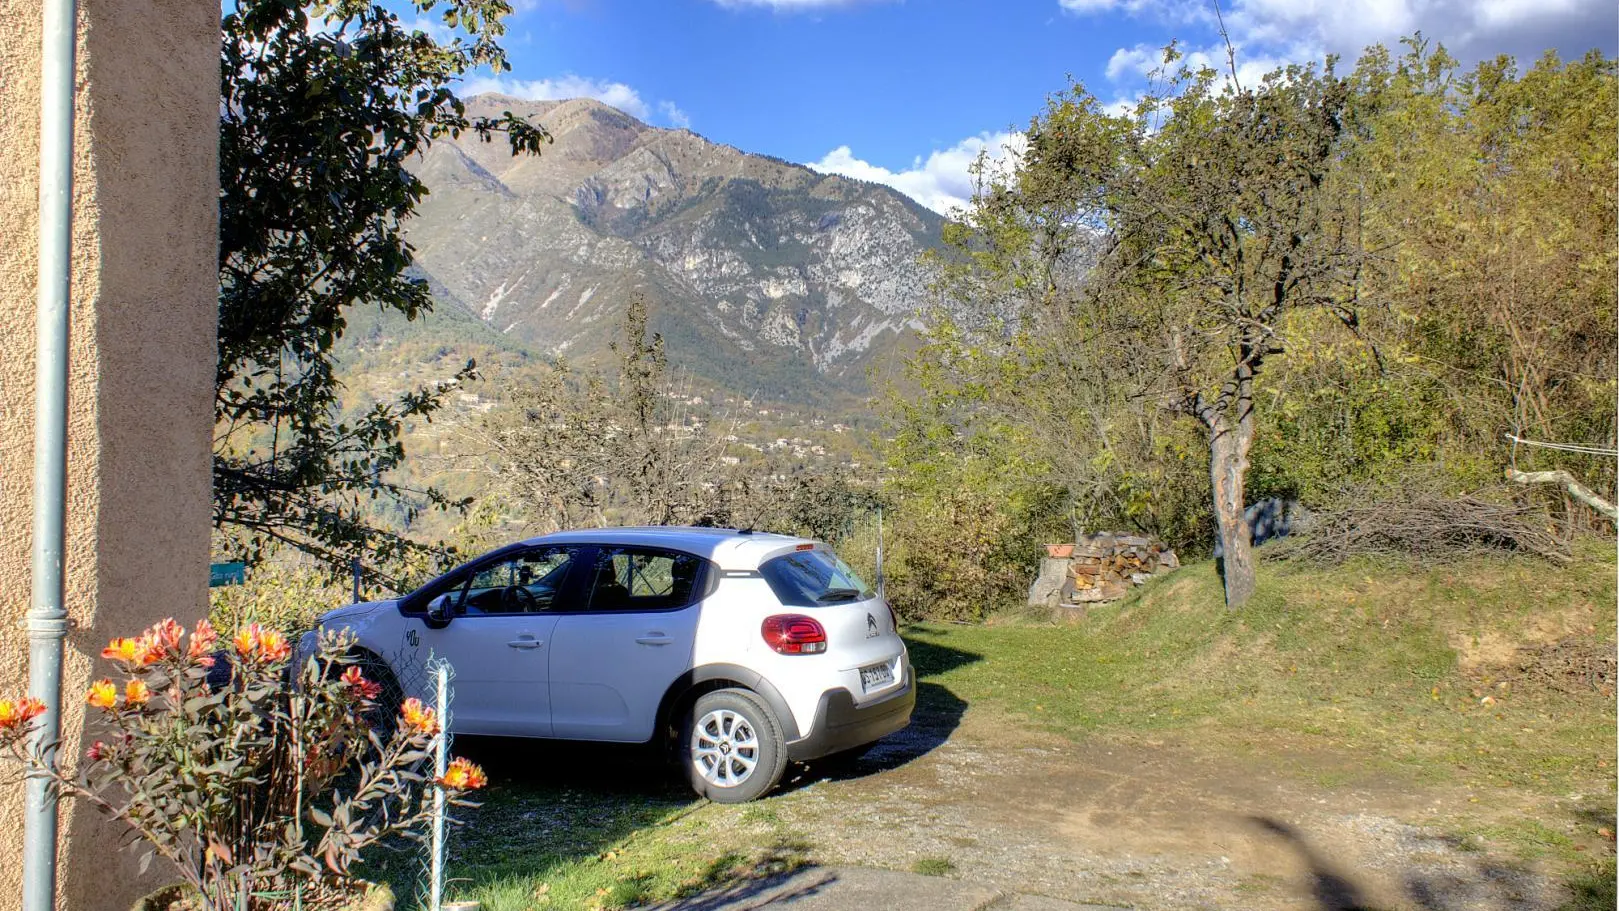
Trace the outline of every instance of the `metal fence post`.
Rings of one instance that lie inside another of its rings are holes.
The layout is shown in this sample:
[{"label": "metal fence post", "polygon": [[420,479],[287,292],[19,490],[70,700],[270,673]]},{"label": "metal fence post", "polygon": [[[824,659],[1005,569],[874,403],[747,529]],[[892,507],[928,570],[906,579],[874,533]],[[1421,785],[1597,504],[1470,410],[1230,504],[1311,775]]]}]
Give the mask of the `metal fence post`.
[{"label": "metal fence post", "polygon": [[[429,911],[441,911],[444,886],[445,837],[447,796],[444,787],[434,784],[429,871]],[[435,702],[440,724],[440,731],[435,741],[433,762],[435,779],[443,777],[447,769],[449,733],[449,692],[448,685],[450,669],[447,662],[440,661],[432,668],[435,684]]]},{"label": "metal fence post", "polygon": [[877,518],[878,522],[876,552],[876,576],[875,583],[878,596],[885,597],[884,567],[884,538],[883,507],[877,506]]}]

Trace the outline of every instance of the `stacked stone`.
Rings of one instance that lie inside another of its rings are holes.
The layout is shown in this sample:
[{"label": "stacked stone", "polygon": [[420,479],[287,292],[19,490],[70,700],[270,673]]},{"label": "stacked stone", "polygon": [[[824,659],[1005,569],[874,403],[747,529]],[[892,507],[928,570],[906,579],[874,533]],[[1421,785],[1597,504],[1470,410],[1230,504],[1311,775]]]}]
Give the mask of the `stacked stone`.
[{"label": "stacked stone", "polygon": [[1105,532],[1082,537],[1077,541],[1067,567],[1066,580],[1059,597],[1061,604],[1081,604],[1113,601],[1123,597],[1131,586],[1142,584],[1156,575],[1179,567],[1178,558],[1172,549],[1160,542],[1136,535],[1124,535]]}]

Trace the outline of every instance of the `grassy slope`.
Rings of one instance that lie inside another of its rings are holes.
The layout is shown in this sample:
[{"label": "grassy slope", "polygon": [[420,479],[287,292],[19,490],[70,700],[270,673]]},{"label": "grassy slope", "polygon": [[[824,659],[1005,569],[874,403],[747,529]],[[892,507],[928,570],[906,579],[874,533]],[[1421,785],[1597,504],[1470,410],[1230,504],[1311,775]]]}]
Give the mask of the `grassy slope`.
[{"label": "grassy slope", "polygon": [[1590,549],[1567,571],[1526,559],[1481,558],[1431,571],[1352,564],[1328,571],[1262,564],[1260,592],[1247,608],[1227,611],[1212,563],[1197,564],[1151,583],[1120,603],[1091,611],[1085,622],[1068,625],[1002,622],[979,628],[922,624],[910,630],[924,664],[928,644],[946,645],[985,656],[939,675],[938,680],[969,701],[985,699],[1059,733],[1196,729],[1199,741],[1264,746],[1280,735],[1291,748],[1345,751],[1424,781],[1508,783],[1556,794],[1593,780],[1611,781],[1615,742],[1613,693],[1562,694],[1529,682],[1513,683],[1493,658],[1512,658],[1511,644],[1561,639],[1613,647],[1616,591],[1613,553]]},{"label": "grassy slope", "polygon": [[[981,627],[922,624],[909,629],[918,668],[929,668],[931,647],[971,653],[983,658],[942,668],[932,679],[970,703],[984,703],[1066,736],[1179,736],[1206,749],[1240,755],[1274,754],[1324,784],[1348,783],[1362,777],[1465,788],[1487,802],[1510,793],[1529,800],[1583,794],[1611,820],[1614,790],[1615,706],[1613,689],[1560,691],[1513,669],[1523,658],[1519,645],[1554,643],[1612,654],[1615,628],[1615,565],[1612,545],[1589,544],[1568,570],[1526,558],[1482,557],[1435,569],[1352,564],[1329,570],[1262,563],[1260,594],[1239,612],[1225,609],[1212,563],[1196,564],[1146,585],[1121,603],[1090,611],[1083,623],[1053,624],[1012,617]],[[1503,830],[1471,833],[1504,841],[1524,855],[1580,860],[1573,842],[1558,829],[1526,819]]]}]

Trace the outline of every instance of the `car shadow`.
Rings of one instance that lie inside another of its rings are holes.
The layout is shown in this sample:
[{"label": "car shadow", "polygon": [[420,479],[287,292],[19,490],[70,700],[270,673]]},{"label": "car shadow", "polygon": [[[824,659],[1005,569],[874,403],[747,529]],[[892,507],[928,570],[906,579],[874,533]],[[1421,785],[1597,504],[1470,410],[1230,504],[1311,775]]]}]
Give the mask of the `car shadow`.
[{"label": "car shadow", "polygon": [[907,644],[917,682],[917,702],[909,725],[863,750],[790,766],[777,793],[787,793],[821,781],[843,781],[863,778],[900,767],[932,752],[947,741],[960,724],[969,704],[944,685],[931,679],[953,670],[982,660],[982,655],[935,643],[908,639]]}]

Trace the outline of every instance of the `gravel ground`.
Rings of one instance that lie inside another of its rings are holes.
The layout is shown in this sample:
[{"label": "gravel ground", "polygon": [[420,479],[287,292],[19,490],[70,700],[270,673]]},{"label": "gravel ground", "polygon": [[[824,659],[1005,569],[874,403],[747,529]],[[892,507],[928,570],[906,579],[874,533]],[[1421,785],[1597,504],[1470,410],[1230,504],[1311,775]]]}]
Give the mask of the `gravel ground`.
[{"label": "gravel ground", "polygon": [[1494,796],[1483,806],[1465,789],[1413,789],[1394,783],[1329,788],[1311,783],[1301,760],[1269,757],[1249,761],[1203,754],[1188,742],[1100,741],[1077,743],[1035,732],[975,707],[952,717],[920,715],[911,728],[879,744],[857,762],[805,769],[773,803],[785,824],[806,837],[818,862],[906,870],[923,861],[949,861],[953,876],[977,885],[1074,901],[1144,908],[1282,908],[1554,909],[1562,899],[1555,882],[1533,868],[1447,834],[1489,816],[1543,812]]}]

